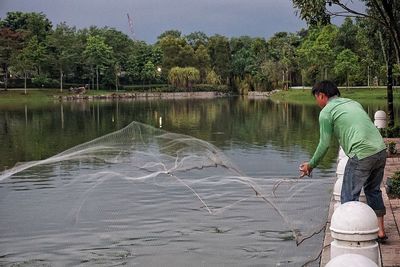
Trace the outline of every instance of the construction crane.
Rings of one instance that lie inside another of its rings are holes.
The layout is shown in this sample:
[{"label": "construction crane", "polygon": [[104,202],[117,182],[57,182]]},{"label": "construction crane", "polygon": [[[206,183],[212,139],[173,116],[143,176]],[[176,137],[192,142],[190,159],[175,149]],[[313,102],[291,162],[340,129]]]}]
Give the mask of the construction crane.
[{"label": "construction crane", "polygon": [[129,13],[127,13],[128,22],[129,26],[132,36],[133,39],[135,39],[134,33],[133,22],[131,18],[130,17]]}]

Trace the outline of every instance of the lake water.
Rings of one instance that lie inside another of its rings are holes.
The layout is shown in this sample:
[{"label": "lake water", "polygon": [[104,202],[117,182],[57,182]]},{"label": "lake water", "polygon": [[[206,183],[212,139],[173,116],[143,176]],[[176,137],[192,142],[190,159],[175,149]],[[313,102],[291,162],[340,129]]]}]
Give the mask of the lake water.
[{"label": "lake water", "polygon": [[[0,265],[9,266],[140,266],[301,266],[310,261],[309,266],[317,266],[319,261],[312,261],[321,251],[323,234],[318,232],[326,218],[332,188],[338,147],[335,142],[320,167],[314,171],[312,178],[298,180],[298,164],[309,159],[318,142],[318,106],[273,103],[267,99],[217,98],[218,99],[148,100],[101,102],[57,102],[44,106],[17,105],[0,107],[0,169],[9,169],[18,162],[44,160],[70,148],[127,127],[122,131],[89,145],[84,148],[108,143],[111,153],[102,152],[107,159],[89,154],[72,160],[58,160],[26,169],[0,181]],[[153,176],[160,166],[179,165]],[[159,138],[167,135],[170,139],[164,143]]]}]

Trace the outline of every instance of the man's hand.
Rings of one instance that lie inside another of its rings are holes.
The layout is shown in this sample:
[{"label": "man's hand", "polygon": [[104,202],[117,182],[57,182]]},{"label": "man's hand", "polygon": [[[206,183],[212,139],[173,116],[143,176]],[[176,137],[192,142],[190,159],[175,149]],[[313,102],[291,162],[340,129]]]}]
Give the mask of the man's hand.
[{"label": "man's hand", "polygon": [[312,169],[308,162],[306,162],[302,163],[299,167],[300,174],[300,178],[304,177],[305,175],[310,176],[310,175],[312,171]]}]

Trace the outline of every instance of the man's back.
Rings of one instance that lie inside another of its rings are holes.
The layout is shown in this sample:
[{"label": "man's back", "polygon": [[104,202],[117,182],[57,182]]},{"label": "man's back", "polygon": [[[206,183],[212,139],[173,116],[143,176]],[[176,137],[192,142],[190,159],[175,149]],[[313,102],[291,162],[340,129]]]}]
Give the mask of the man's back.
[{"label": "man's back", "polygon": [[346,154],[350,157],[356,156],[360,159],[370,156],[386,148],[382,138],[378,130],[374,125],[368,115],[359,103],[350,99],[335,97],[331,99],[321,112],[320,116],[327,118],[333,126],[333,132],[339,141],[339,142]]}]

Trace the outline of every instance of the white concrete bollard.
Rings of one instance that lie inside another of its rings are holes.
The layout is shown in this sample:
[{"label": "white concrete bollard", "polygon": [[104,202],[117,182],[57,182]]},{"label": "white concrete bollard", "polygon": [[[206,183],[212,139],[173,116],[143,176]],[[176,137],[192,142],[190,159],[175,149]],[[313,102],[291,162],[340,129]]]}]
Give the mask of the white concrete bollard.
[{"label": "white concrete bollard", "polygon": [[354,254],[345,254],[338,256],[330,260],[325,267],[378,267],[378,265],[374,262],[368,258],[362,255]]},{"label": "white concrete bollard", "polygon": [[[341,194],[343,182],[343,177],[341,177],[337,179],[335,183],[333,192],[334,204],[334,211],[341,203]],[[359,201],[364,202],[362,203],[367,203],[366,197],[363,189],[362,189],[359,197]]]},{"label": "white concrete bollard", "polygon": [[374,115],[374,125],[378,128],[385,128],[387,127],[386,114],[384,111],[380,110],[378,110]]},{"label": "white concrete bollard", "polygon": [[343,181],[343,177],[345,169],[345,167],[349,158],[346,156],[342,148],[340,147],[338,159],[338,163],[336,171],[336,175],[337,179],[334,186],[333,196],[334,198],[334,211],[341,203],[341,192]]},{"label": "white concrete bollard", "polygon": [[338,162],[342,159],[346,157],[347,157],[347,156],[344,151],[342,147],[340,145],[338,155]]},{"label": "white concrete bollard", "polygon": [[341,192],[343,180],[343,177],[342,177],[338,179],[337,179],[335,183],[333,192],[334,204],[334,210],[336,210],[341,203]]},{"label": "white concrete bollard", "polygon": [[362,255],[370,259],[378,265],[379,255],[378,244],[376,241],[378,230],[379,230],[377,218],[375,212],[367,205],[361,202],[355,201],[348,202],[341,205],[335,210],[332,216],[330,229],[332,238],[334,239],[331,243],[331,259],[344,254],[355,254]]},{"label": "white concrete bollard", "polygon": [[336,175],[338,179],[341,178],[343,178],[344,173],[347,162],[349,158],[346,156],[339,160],[336,171]]},{"label": "white concrete bollard", "polygon": [[[337,179],[335,183],[333,192],[334,202],[334,210],[341,204],[341,200],[340,199],[343,181],[343,178],[346,165],[349,159],[344,153],[344,152],[341,147],[339,151],[337,170],[336,171]],[[364,202],[362,203],[367,203],[365,194],[363,188],[360,194],[359,201]],[[342,156],[340,155],[342,150]]]}]

